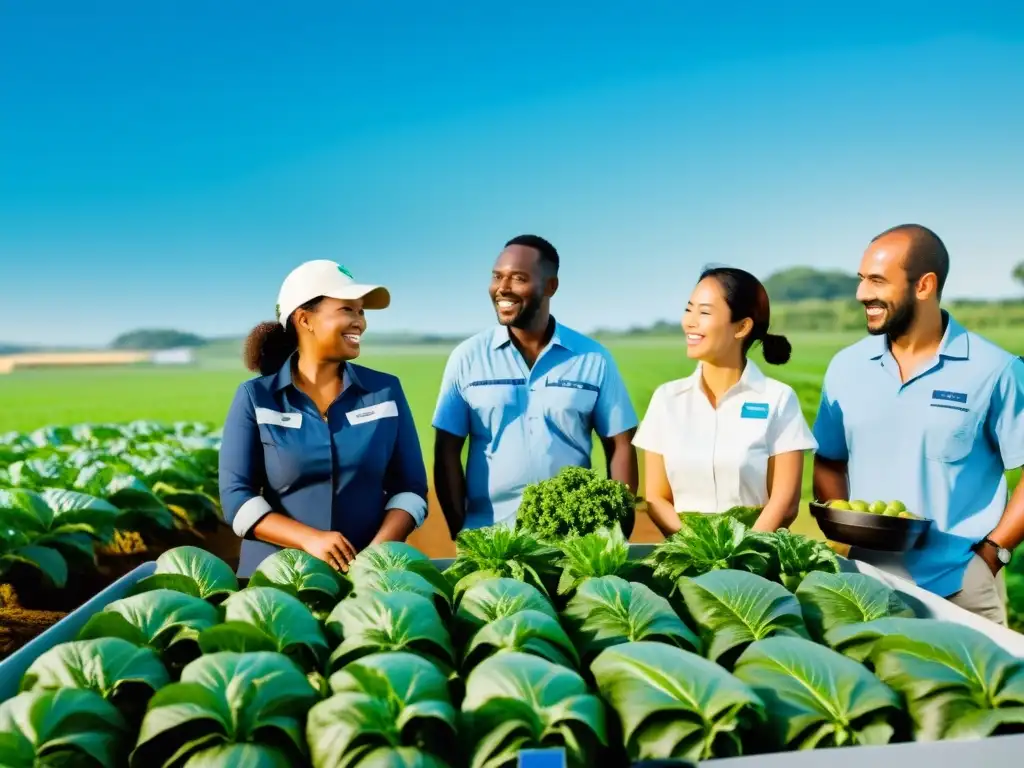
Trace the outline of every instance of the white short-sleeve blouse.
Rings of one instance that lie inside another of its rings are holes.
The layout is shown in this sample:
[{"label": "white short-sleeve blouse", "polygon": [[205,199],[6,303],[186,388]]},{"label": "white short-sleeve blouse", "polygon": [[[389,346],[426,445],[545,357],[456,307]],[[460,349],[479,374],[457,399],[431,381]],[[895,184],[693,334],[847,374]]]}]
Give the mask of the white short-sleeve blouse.
[{"label": "white short-sleeve blouse", "polygon": [[788,452],[817,450],[817,443],[802,413],[797,395],[789,385],[764,375],[753,361],[748,360],[739,382],[725,393],[715,409],[700,386],[701,365],[688,377],[663,384],[656,391],[632,441],[636,448],[662,455],[675,506],[678,512],[723,512],[735,506],[764,507],[768,498],[767,478],[769,457]]}]

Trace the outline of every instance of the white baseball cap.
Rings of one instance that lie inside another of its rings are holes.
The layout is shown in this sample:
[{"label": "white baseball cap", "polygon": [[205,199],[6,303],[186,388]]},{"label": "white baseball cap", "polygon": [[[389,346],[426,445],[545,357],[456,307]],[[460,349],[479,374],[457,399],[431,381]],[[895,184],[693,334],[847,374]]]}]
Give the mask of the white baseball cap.
[{"label": "white baseball cap", "polygon": [[277,319],[284,327],[295,309],[315,298],[322,296],[343,300],[363,300],[365,309],[386,309],[390,303],[390,292],[383,286],[361,284],[356,282],[349,271],[344,266],[329,260],[311,260],[300,265],[290,272],[281,285],[277,303]]}]

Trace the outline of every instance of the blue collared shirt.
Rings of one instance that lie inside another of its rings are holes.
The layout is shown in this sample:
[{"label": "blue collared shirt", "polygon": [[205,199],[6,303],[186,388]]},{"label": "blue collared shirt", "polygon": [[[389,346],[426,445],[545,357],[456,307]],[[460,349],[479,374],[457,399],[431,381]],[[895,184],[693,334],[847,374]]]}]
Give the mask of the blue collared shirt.
[{"label": "blue collared shirt", "polygon": [[510,339],[508,329],[500,325],[461,342],[448,359],[433,420],[433,427],[469,440],[465,528],[477,528],[497,524],[513,525],[525,486],[555,476],[564,466],[590,467],[594,433],[608,438],[634,428],[638,421],[627,391],[610,353],[599,343],[557,322],[552,338],[530,369]]},{"label": "blue collared shirt", "polygon": [[835,355],[826,372],[814,433],[819,445],[818,454],[827,459],[847,461],[851,499],[902,501],[911,512],[933,521],[923,547],[906,553],[902,559],[909,574],[920,586],[944,597],[962,589],[963,575],[972,556],[971,546],[991,532],[1003,514],[1008,496],[1005,471],[1024,465],[1024,361],[964,328],[947,314],[948,324],[936,358],[903,384],[885,337],[868,337]]},{"label": "blue collared shirt", "polygon": [[314,528],[341,532],[358,551],[366,547],[377,533],[389,508],[405,509],[420,526],[427,515],[427,477],[413,416],[398,378],[346,362],[343,390],[323,419],[311,399],[292,384],[290,359],[277,373],[248,380],[238,387],[224,424],[220,461],[220,495],[225,519],[243,539],[238,575],[248,577],[263,559],[280,548],[253,538],[251,530],[269,511],[280,512]]}]

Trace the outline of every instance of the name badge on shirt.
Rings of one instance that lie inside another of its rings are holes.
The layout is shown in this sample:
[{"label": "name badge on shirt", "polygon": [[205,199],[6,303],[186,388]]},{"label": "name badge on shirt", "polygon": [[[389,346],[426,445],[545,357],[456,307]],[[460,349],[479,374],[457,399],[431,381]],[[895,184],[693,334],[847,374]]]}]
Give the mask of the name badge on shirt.
[{"label": "name badge on shirt", "polygon": [[302,421],[302,414],[297,412],[284,413],[261,407],[255,407],[256,424],[265,424],[297,429],[301,427]]},{"label": "name badge on shirt", "polygon": [[761,403],[745,402],[742,407],[740,417],[746,419],[767,419],[769,414],[769,403]]},{"label": "name badge on shirt", "polygon": [[356,425],[384,418],[397,417],[398,413],[396,402],[391,400],[358,410],[346,412],[346,417],[351,425]]},{"label": "name badge on shirt", "polygon": [[967,403],[968,398],[966,393],[941,390],[933,390],[932,399],[935,400],[965,404]]}]

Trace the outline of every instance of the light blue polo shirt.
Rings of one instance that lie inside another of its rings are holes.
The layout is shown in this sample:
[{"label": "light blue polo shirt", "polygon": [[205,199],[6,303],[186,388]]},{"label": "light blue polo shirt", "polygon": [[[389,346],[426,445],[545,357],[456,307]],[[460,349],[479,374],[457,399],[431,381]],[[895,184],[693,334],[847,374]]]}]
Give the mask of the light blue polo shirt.
[{"label": "light blue polo shirt", "polygon": [[600,343],[556,322],[554,334],[531,370],[510,340],[508,328],[501,326],[479,333],[457,346],[447,363],[433,420],[433,427],[469,439],[466,479],[467,489],[465,528],[478,528],[498,523],[513,525],[523,491],[528,484],[551,478],[567,465],[590,468],[594,430],[600,437],[610,437],[636,427],[638,419],[612,356]]},{"label": "light blue polo shirt", "polygon": [[1024,465],[1024,361],[964,328],[944,312],[948,324],[936,358],[903,384],[885,336],[867,338],[837,353],[827,369],[813,433],[819,444],[818,454],[827,459],[848,461],[850,499],[903,501],[909,510],[933,521],[923,548],[906,553],[902,561],[918,585],[946,598],[962,589],[963,575],[972,555],[970,547],[991,532],[999,522],[1008,500],[1005,471]]}]

